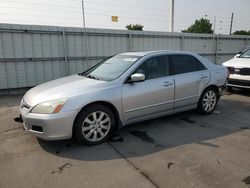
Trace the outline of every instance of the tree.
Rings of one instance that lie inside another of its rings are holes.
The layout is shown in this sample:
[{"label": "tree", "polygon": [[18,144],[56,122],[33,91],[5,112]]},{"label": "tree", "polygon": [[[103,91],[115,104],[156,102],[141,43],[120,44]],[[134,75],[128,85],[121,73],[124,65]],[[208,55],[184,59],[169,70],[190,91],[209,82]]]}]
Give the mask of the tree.
[{"label": "tree", "polygon": [[235,35],[250,35],[250,29],[249,31],[243,30],[240,30],[236,31],[232,34]]},{"label": "tree", "polygon": [[189,27],[185,30],[182,30],[182,32],[187,33],[202,33],[211,34],[215,31],[212,30],[212,23],[210,23],[210,20],[202,18],[199,20],[195,20],[195,23]]},{"label": "tree", "polygon": [[142,31],[144,26],[139,24],[134,24],[136,25],[130,24],[125,27],[129,30],[138,30]]}]

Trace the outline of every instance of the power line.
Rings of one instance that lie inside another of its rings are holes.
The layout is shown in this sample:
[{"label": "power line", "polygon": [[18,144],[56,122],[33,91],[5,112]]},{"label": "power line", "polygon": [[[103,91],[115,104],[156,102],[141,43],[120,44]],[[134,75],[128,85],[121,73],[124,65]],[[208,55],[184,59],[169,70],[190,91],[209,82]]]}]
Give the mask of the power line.
[{"label": "power line", "polygon": [[[14,12],[1,12],[2,14],[7,15],[16,15],[38,17],[42,18],[43,17],[51,18],[51,16],[45,15],[38,15],[18,13],[18,14]],[[100,16],[105,16],[110,17],[110,14],[106,14],[100,13],[96,11],[87,11],[87,16],[88,14],[102,17]],[[176,20],[175,18],[177,24],[181,23],[186,24],[190,24],[194,21],[183,21],[181,18],[177,17],[176,16]],[[151,18],[147,18],[147,21],[152,21],[152,22],[156,21],[161,22],[165,22],[165,19],[158,18],[158,19]],[[119,16],[123,19],[126,18],[128,20],[136,20],[137,16],[136,17],[130,16]],[[65,18],[61,18],[63,17],[61,15],[55,16],[53,16],[53,18],[57,18],[61,19],[69,18],[67,13],[67,15],[65,15]],[[224,20],[223,22],[218,20],[217,19],[216,23],[225,25],[229,25],[230,24],[226,24]],[[77,15],[80,15],[80,12],[72,11],[69,13],[73,13]],[[52,11],[55,13],[57,12]],[[237,24],[237,22],[234,23]],[[246,22],[244,22],[244,23],[248,23]],[[242,22],[243,24],[243,20]]]},{"label": "power line", "polygon": [[[140,17],[143,18],[147,17],[151,17],[151,19],[160,20],[166,20],[166,18],[160,18],[169,14],[155,15],[157,14],[153,15],[149,15],[137,13],[123,11],[119,11],[119,15],[124,15],[122,14],[131,15],[131,13],[136,15],[136,17]],[[34,10],[43,10],[39,8],[26,7],[12,6],[1,6],[3,7],[12,9],[16,9],[21,10],[19,9]],[[89,10],[93,12],[96,12],[97,14],[101,12],[103,12],[106,10],[102,9],[98,9],[88,8],[87,11],[89,11]],[[75,13],[80,14],[80,12],[79,8],[74,8],[74,12],[73,10],[71,11],[66,11],[69,13]],[[52,12],[56,13],[55,9],[54,9],[50,7],[50,10],[48,9],[47,8],[46,12],[50,11],[54,11]],[[113,14],[104,14],[110,16]]]},{"label": "power line", "polygon": [[[81,19],[74,19],[74,18],[81,16],[81,9],[77,6],[70,6],[59,4],[50,4],[35,2],[21,2],[9,0],[7,5],[1,4],[1,8],[6,8],[20,10],[22,12],[17,11],[15,12],[9,11],[1,11],[0,14],[5,16],[8,15],[17,15],[15,20],[19,19],[19,16],[23,16],[35,18],[40,18],[39,22],[47,23],[41,18],[51,18],[47,22],[51,25],[50,23],[53,18],[58,24],[58,20],[66,20],[73,19],[70,23],[69,25],[80,26]],[[91,20],[106,20],[112,15],[118,14],[120,23],[122,24],[127,22],[140,23],[144,23],[149,25],[155,29],[162,29],[168,20],[169,12],[162,13],[156,12],[148,14],[144,14],[139,11],[133,10],[119,10],[119,11],[115,8],[119,4],[112,4],[112,8],[105,9],[104,7],[98,8],[85,7],[85,18],[91,18]],[[206,11],[199,12],[197,11],[188,12],[186,11],[180,12],[176,11],[175,14],[175,25],[183,29],[191,25],[194,21],[196,17],[204,17],[209,18],[212,20],[215,15],[217,18],[214,23],[219,30],[227,30],[226,28],[230,27],[230,17],[226,16],[221,16],[217,14],[213,15],[206,14]],[[233,22],[234,27],[244,27],[240,24],[243,24],[246,28],[249,24],[250,20],[246,18],[242,19],[239,17],[234,17]],[[25,4],[28,6],[10,6],[8,3],[13,4]],[[96,2],[96,5],[105,4],[107,5],[112,3],[102,2]],[[183,20],[183,17],[190,17],[190,21]],[[39,10],[44,10],[42,9],[46,8],[46,12],[39,12]],[[50,16],[46,13],[53,12],[54,15]],[[90,4],[95,4],[95,1],[90,0]],[[63,15],[61,14],[65,12],[64,8],[68,14]],[[61,25],[67,26],[67,24],[60,22]],[[23,13],[22,10],[30,10]],[[0,16],[0,20],[5,19],[1,16]],[[36,7],[29,6],[27,5],[33,5]],[[163,27],[159,27],[160,23]],[[124,5],[124,7],[130,7],[125,5]],[[101,17],[98,19],[95,17]],[[99,28],[98,24],[93,24],[98,26]],[[78,0],[79,4],[81,2]],[[74,24],[71,23],[74,22]],[[121,25],[118,26],[121,27]]]},{"label": "power line", "polygon": [[[79,10],[79,8],[77,7],[69,6],[65,6],[52,4],[36,3],[31,3],[25,2],[28,4],[39,5],[50,6],[50,8],[53,7],[58,8],[58,7],[70,9]],[[198,15],[202,15],[206,12],[202,13],[200,12],[197,14],[193,12],[186,13],[184,12],[178,12],[178,11],[174,13],[177,15],[185,15],[189,16],[193,15],[198,16]],[[163,16],[169,15],[169,13],[164,13],[166,14],[156,14],[152,15],[152,14],[150,15],[151,17],[154,16],[156,17]],[[119,11],[120,14],[120,12],[129,13],[133,13],[137,15],[138,15],[138,12],[126,11]],[[231,19],[230,17],[222,16],[216,16],[219,18],[221,17]],[[95,9],[97,8],[91,10],[96,10],[105,11],[105,9]],[[23,3],[15,1],[11,1],[9,2],[14,2],[23,4]],[[249,21],[249,19],[244,19],[244,20]],[[110,10],[114,11],[116,10],[112,9]],[[17,7],[15,7],[16,8],[20,8],[19,6]],[[21,7],[24,8],[29,8],[27,7]],[[10,5],[9,8],[12,8]],[[35,9],[38,9],[39,11],[39,6],[38,8]],[[30,9],[34,9],[35,8],[30,8]],[[242,17],[240,20],[243,20]],[[90,9],[92,8],[87,8]],[[7,7],[6,5],[5,7]],[[143,16],[145,16],[144,14]],[[13,7],[14,8],[14,5]]]},{"label": "power line", "polygon": [[[8,0],[8,2],[11,2],[21,4],[26,4],[31,5],[29,4],[37,5],[48,6],[57,8],[62,7],[60,8],[64,8],[78,10],[80,9],[76,6],[62,5],[46,3],[22,2]],[[199,11],[191,10],[193,11],[187,10],[179,10],[174,12],[176,13],[174,14],[185,15],[196,15],[194,16],[201,15],[205,15],[203,14],[210,15],[206,13],[208,12],[206,11]],[[217,14],[228,14],[228,12],[226,11],[208,11],[210,12],[214,12],[218,13],[215,15],[219,18],[220,17],[231,19],[231,17],[227,16],[220,16]],[[112,7],[115,7],[117,4],[108,3],[104,2],[96,2],[96,4],[112,4]],[[138,12],[130,11],[123,11],[119,10],[119,14],[121,12],[127,13],[131,13],[138,14]],[[158,14],[154,14],[154,16],[165,16],[167,13],[169,16],[169,13],[167,12],[163,14],[156,13]],[[243,18],[242,17],[239,19],[249,21],[249,19]],[[99,9],[95,8],[95,10],[107,10],[105,9]],[[93,1],[92,0],[87,3],[93,3]],[[111,9],[112,11],[116,11],[116,9]],[[127,7],[132,7],[130,6],[124,6]],[[120,4],[119,2],[119,6],[120,8]],[[164,9],[160,9],[158,10],[162,10]],[[138,9],[141,7],[137,8]],[[75,0],[74,2],[76,2]],[[88,7],[87,9],[89,9]]]}]

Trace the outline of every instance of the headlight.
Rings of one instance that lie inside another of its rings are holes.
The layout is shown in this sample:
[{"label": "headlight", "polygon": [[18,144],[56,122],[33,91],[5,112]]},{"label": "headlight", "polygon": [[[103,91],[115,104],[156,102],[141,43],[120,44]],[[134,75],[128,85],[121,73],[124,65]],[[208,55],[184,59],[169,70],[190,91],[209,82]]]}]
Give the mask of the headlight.
[{"label": "headlight", "polygon": [[60,112],[60,111],[63,107],[67,100],[67,98],[63,98],[65,99],[58,99],[45,102],[39,104],[34,107],[31,111],[31,113],[46,114],[56,113]]}]

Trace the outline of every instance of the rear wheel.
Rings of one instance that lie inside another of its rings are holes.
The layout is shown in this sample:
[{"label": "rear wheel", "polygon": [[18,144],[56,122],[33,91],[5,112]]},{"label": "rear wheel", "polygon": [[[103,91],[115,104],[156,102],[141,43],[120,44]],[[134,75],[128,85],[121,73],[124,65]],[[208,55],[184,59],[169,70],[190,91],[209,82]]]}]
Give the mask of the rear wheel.
[{"label": "rear wheel", "polygon": [[208,114],[212,113],[216,106],[219,98],[218,95],[217,90],[214,88],[209,88],[205,90],[202,94],[199,101],[198,105],[198,109],[201,113],[206,114]]},{"label": "rear wheel", "polygon": [[75,125],[75,131],[74,131],[76,139],[81,143],[83,143],[89,145],[94,145],[99,144],[107,140],[111,132],[111,131],[115,124],[115,120],[114,115],[110,109],[105,106],[96,104],[98,105],[93,105],[88,107],[84,110],[81,111],[76,120]]}]

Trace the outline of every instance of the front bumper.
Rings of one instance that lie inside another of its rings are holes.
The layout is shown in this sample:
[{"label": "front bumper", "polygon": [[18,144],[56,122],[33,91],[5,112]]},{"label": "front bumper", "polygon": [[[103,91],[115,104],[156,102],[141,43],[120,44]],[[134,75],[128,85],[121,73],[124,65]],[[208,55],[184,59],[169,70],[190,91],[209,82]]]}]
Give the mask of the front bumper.
[{"label": "front bumper", "polygon": [[234,79],[229,79],[227,85],[227,86],[241,88],[250,89],[250,81],[246,80]]},{"label": "front bumper", "polygon": [[74,119],[78,111],[58,112],[60,113],[50,114],[40,114],[30,113],[21,108],[20,109],[20,110],[23,121],[24,128],[27,132],[32,134],[44,140],[57,140],[68,139],[72,137],[72,132]]},{"label": "front bumper", "polygon": [[241,88],[250,89],[250,75],[246,75],[234,74],[230,74],[228,81],[227,86]]}]

